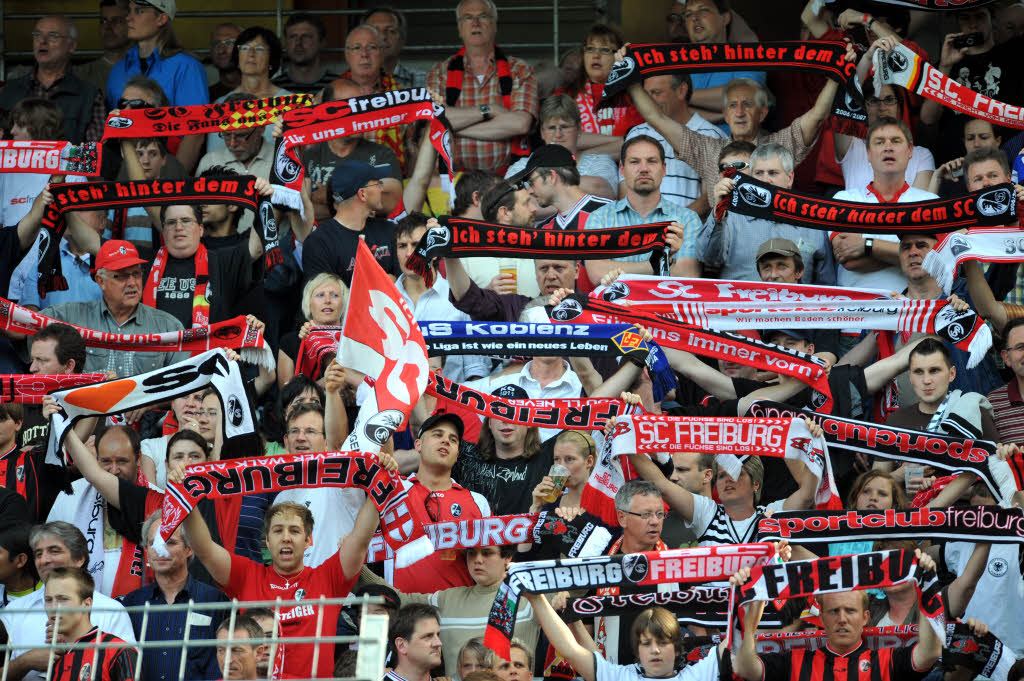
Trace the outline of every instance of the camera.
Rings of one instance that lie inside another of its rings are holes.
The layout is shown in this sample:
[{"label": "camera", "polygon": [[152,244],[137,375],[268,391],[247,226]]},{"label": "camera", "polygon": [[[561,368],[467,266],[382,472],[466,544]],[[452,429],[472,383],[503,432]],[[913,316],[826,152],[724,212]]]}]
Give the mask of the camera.
[{"label": "camera", "polygon": [[955,48],[960,49],[972,47],[982,44],[984,41],[984,34],[980,32],[975,32],[970,34],[960,35],[953,39],[952,44]]}]

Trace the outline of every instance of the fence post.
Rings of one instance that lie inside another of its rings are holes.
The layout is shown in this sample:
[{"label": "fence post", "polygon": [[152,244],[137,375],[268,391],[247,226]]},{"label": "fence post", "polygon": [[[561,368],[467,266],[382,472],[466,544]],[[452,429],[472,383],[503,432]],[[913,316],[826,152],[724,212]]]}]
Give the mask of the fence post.
[{"label": "fence post", "polygon": [[[145,643],[148,627],[148,622],[150,611],[150,602],[146,601],[144,604],[143,616],[140,630],[139,643]],[[139,648],[134,675],[135,681],[140,681],[141,677],[142,658],[144,653],[144,648]]]},{"label": "fence post", "polygon": [[[189,634],[191,629],[194,600],[190,598],[188,604],[188,608],[186,611],[186,622],[182,640],[185,641],[189,640]],[[179,681],[185,680],[185,671],[188,654],[191,648],[182,645],[178,674]],[[226,663],[224,668],[227,669]]]},{"label": "fence post", "polygon": [[359,635],[360,639],[357,654],[355,677],[365,679],[379,679],[383,677],[388,633],[388,614],[369,614],[367,605],[363,604]]}]

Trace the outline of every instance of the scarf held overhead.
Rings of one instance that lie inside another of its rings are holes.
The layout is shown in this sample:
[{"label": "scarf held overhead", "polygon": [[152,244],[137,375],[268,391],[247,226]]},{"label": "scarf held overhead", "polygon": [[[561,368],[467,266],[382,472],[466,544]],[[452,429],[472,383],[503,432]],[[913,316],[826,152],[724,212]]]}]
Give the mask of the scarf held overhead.
[{"label": "scarf held overhead", "polygon": [[764,304],[787,303],[825,303],[863,301],[892,298],[893,292],[884,290],[754,281],[699,279],[632,274],[621,274],[611,285],[597,287],[590,296],[608,302],[622,300],[641,307],[644,312],[655,314],[671,314],[676,304],[696,302],[713,303],[755,303]]},{"label": "scarf held overhead", "polygon": [[154,549],[162,553],[166,541],[200,500],[206,498],[229,498],[236,495],[259,494],[302,488],[333,487],[361,489],[380,511],[382,531],[385,540],[396,552],[396,561],[400,567],[405,567],[403,546],[425,537],[423,529],[410,513],[404,484],[399,474],[390,472],[379,463],[376,454],[359,452],[325,453],[321,452],[213,462],[188,466],[180,483],[168,482],[163,502],[161,525],[154,542]]},{"label": "scarf held overhead", "polygon": [[438,257],[513,257],[529,259],[560,258],[593,259],[650,253],[653,270],[660,274],[668,274],[669,263],[665,235],[668,222],[659,222],[618,228],[569,231],[537,229],[510,226],[448,216],[438,217],[439,225],[428,229],[405,264],[424,279],[427,286],[433,286],[434,274],[431,266]]},{"label": "scarf held overhead", "polygon": [[96,142],[86,142],[77,146],[65,141],[28,140],[24,141],[0,140],[0,173],[27,173],[93,176],[99,175],[102,155],[102,145]]},{"label": "scarf held overhead", "polygon": [[621,323],[640,324],[650,330],[655,340],[663,347],[690,352],[694,354],[728,361],[795,378],[811,386],[817,393],[812,397],[815,408],[829,412],[834,405],[824,361],[811,355],[728,332],[718,332],[698,329],[664,317],[643,313],[635,307],[626,307],[574,294],[566,298],[550,311],[552,321],[583,323]]},{"label": "scarf held overhead", "polygon": [[[431,142],[447,166],[451,168],[451,131],[442,106],[433,102],[428,89],[421,87],[395,90],[328,102],[312,107],[305,107],[288,111],[282,118],[282,136],[277,144],[271,177],[273,183],[283,185],[297,194],[301,189],[306,170],[297,155],[297,148],[424,120],[429,121]],[[292,200],[285,200],[289,205],[293,205]]]},{"label": "scarf held overhead", "polygon": [[742,173],[735,173],[735,189],[715,207],[715,217],[720,220],[726,211],[817,230],[868,233],[898,234],[912,232],[933,234],[980,226],[998,226],[1018,223],[1020,216],[1013,185],[1005,183],[960,196],[918,202],[874,204],[828,199],[818,195],[806,194],[764,183]]},{"label": "scarf held overhead", "polygon": [[642,586],[681,582],[691,584],[726,579],[742,567],[751,567],[766,563],[774,558],[775,550],[771,544],[738,544],[725,546],[677,549],[585,558],[515,563],[510,568],[497,593],[489,615],[483,644],[505,660],[510,659],[510,646],[521,592],[537,594],[566,590],[605,588],[633,584]]},{"label": "scarf held overhead", "polygon": [[237,350],[244,361],[273,369],[275,365],[273,355],[261,330],[249,325],[246,318],[241,316],[211,325],[177,331],[146,334],[116,334],[86,328],[51,318],[0,297],[0,329],[31,336],[54,323],[66,324],[79,332],[88,347],[127,351],[156,352],[189,352],[195,354],[219,348]]},{"label": "scarf held overhead", "polygon": [[70,212],[167,205],[224,203],[252,210],[254,214],[254,226],[263,243],[265,267],[269,271],[281,261],[278,230],[271,202],[257,195],[254,176],[231,176],[218,178],[213,177],[170,180],[164,179],[124,182],[97,182],[62,184],[50,187],[55,201],[46,207],[42,220],[42,241],[39,262],[39,292],[41,296],[52,291],[67,290],[67,283],[63,276],[59,254],[59,244],[66,230],[65,214]]},{"label": "scarf held overhead", "polygon": [[212,104],[169,107],[159,107],[119,110],[118,115],[108,114],[103,139],[120,138],[139,138],[163,136],[176,136],[226,132],[261,127],[275,123],[282,114],[293,109],[310,105],[314,99],[308,94],[292,94],[261,99],[221,102]]},{"label": "scarf held overhead", "polygon": [[922,266],[936,281],[947,295],[950,293],[959,268],[962,263],[969,260],[981,262],[1016,263],[1024,261],[1024,233],[1017,226],[1007,227],[975,228],[968,230],[967,234],[953,233],[941,237],[936,245],[925,256]]},{"label": "scarf held overhead", "polygon": [[1024,128],[1024,107],[1001,102],[968,88],[930,64],[906,46],[899,44],[892,52],[876,51],[873,58],[875,91],[880,93],[882,85],[897,85],[923,97],[939,103],[964,115],[989,121],[994,125],[1020,129]]},{"label": "scarf held overhead", "polygon": [[81,374],[32,374],[0,375],[0,403],[41,404],[45,395],[53,391],[82,386],[100,382],[106,379],[106,373],[85,373]]},{"label": "scarf held overhead", "polygon": [[[669,610],[681,623],[712,627],[725,627],[728,623],[728,606],[731,589],[726,587],[693,586],[671,591],[653,591],[645,593],[599,595],[568,599],[564,609],[560,614],[567,623],[593,617],[611,617],[634,613],[653,607],[660,607]],[[762,618],[762,627],[782,627],[783,623],[777,610],[769,603]]]}]

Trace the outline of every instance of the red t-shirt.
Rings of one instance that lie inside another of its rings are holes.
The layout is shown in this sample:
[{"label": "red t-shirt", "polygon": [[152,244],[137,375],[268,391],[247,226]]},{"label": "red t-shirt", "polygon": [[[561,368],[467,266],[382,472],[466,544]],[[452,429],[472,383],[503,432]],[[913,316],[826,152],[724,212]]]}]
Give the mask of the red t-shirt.
[{"label": "red t-shirt", "polygon": [[[456,549],[441,549],[405,568],[396,568],[394,572],[394,586],[404,593],[429,593],[457,586],[470,586],[474,584],[466,566],[464,552]],[[454,482],[450,489],[433,493],[417,481],[413,475],[408,480],[413,484],[408,490],[408,506],[414,518],[422,524],[479,519],[484,516],[472,493]]]},{"label": "red t-shirt", "polygon": [[[300,573],[287,577],[282,576],[271,566],[265,566],[233,554],[229,582],[224,588],[226,594],[241,601],[292,600],[308,600],[310,604],[282,607],[280,615],[281,637],[336,636],[340,605],[324,606],[321,628],[317,631],[318,608],[313,603],[317,597],[336,598],[347,596],[359,575],[346,578],[337,553],[315,569],[305,566]],[[310,678],[315,645],[320,647],[316,677],[332,678],[334,665],[334,643],[317,644],[291,644],[279,646],[278,657],[275,666],[296,678]]]}]

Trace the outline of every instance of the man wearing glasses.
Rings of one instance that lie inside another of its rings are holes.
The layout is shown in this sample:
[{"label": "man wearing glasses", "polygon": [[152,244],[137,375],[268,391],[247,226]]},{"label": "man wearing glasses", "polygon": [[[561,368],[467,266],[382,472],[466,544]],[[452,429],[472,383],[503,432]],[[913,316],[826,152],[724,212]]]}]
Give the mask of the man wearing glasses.
[{"label": "man wearing glasses", "polygon": [[[221,166],[235,171],[242,175],[252,175],[263,178],[269,178],[273,161],[273,146],[264,143],[264,126],[221,132],[217,135],[224,141],[225,147],[209,151],[201,158],[196,172],[197,176],[210,167]],[[225,103],[258,99],[254,95],[243,93],[234,93],[225,98]]]},{"label": "man wearing glasses", "polygon": [[127,14],[127,5],[120,3],[116,0],[101,0],[99,8],[99,39],[104,52],[99,58],[81,65],[76,69],[76,74],[102,91],[105,87],[112,67],[122,58],[133,42],[128,38],[126,18]]},{"label": "man wearing glasses", "polygon": [[444,93],[447,117],[457,135],[454,139],[453,160],[456,172],[471,168],[487,168],[502,171],[514,160],[513,155],[523,136],[528,134],[538,111],[537,83],[533,69],[526,62],[507,56],[495,43],[497,28],[497,9],[492,0],[463,0],[455,7],[459,34],[464,46],[458,53],[434,65],[427,77],[427,87],[440,99]]},{"label": "man wearing glasses", "polygon": [[[109,240],[101,246],[95,258],[92,273],[102,292],[101,300],[61,303],[41,310],[44,315],[75,325],[115,334],[149,334],[182,330],[182,323],[168,313],[142,304],[143,273],[142,266],[146,261],[139,257],[136,247],[128,241]],[[117,351],[101,348],[88,348],[85,365],[85,372],[114,372],[119,378],[151,371],[187,359],[189,353]]]},{"label": "man wearing glasses", "polygon": [[28,75],[9,80],[0,92],[0,108],[8,111],[18,102],[24,99],[34,97],[50,100],[57,104],[64,116],[64,138],[76,144],[86,141],[97,141],[102,137],[106,115],[102,91],[74,74],[71,68],[71,57],[77,46],[77,27],[70,19],[58,15],[43,17],[37,21],[31,34],[35,67]]}]

